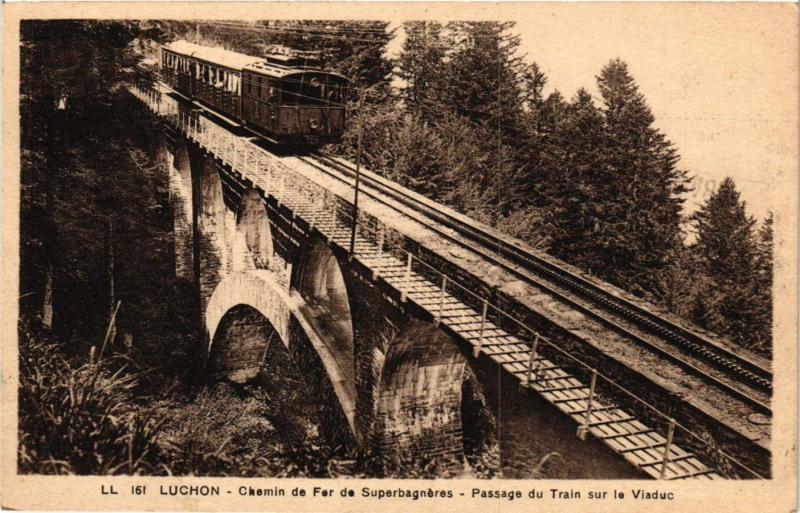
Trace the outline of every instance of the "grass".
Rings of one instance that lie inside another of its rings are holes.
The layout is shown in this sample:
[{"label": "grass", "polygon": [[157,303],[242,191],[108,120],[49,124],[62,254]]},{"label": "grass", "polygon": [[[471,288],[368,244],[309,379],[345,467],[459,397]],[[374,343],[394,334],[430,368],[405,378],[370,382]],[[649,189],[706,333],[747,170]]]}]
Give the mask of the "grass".
[{"label": "grass", "polygon": [[64,356],[61,346],[23,322],[20,328],[19,437],[18,453],[19,471],[23,473],[58,474],[161,474],[158,439],[162,421],[153,416],[143,415],[133,396],[139,374],[125,372],[128,366],[120,356],[97,362],[70,361]]}]

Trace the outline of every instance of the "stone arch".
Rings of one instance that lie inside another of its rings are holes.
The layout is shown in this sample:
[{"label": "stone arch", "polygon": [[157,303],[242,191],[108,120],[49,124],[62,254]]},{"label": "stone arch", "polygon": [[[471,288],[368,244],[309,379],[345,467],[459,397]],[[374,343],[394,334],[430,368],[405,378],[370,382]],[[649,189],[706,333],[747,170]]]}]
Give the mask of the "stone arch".
[{"label": "stone arch", "polygon": [[193,208],[191,168],[188,150],[185,142],[181,137],[176,140],[169,169],[169,185],[170,199],[172,207],[175,262],[175,272],[177,277],[189,280],[193,278],[194,265],[193,260]]},{"label": "stone arch", "polygon": [[243,193],[237,217],[236,230],[234,245],[233,270],[237,271],[269,268],[273,254],[273,243],[270,224],[263,199],[258,191],[254,189],[248,189]]},{"label": "stone arch", "polygon": [[348,291],[338,259],[327,245],[320,240],[316,239],[306,244],[298,264],[292,269],[291,287],[298,292],[305,302],[303,312],[305,317],[319,333],[325,334],[330,340],[330,349],[348,379],[348,385],[355,393],[355,381],[353,335],[353,324]]},{"label": "stone arch", "polygon": [[[319,401],[320,417],[328,439],[337,444],[350,444],[359,438],[354,425],[355,396],[329,347],[331,342],[319,334],[306,318],[307,309],[302,297],[283,288],[269,270],[254,270],[231,273],[220,282],[209,299],[205,314],[205,327],[208,344],[209,365],[212,372],[239,382],[247,381],[255,375],[269,344],[278,342],[287,348],[308,386]],[[243,338],[227,347],[218,347],[220,329],[228,330],[232,327],[243,337],[253,333],[255,338],[248,342]],[[260,321],[255,321],[252,312],[257,312]]]},{"label": "stone arch", "polygon": [[463,472],[465,456],[477,454],[496,442],[494,435],[494,418],[483,396],[483,390],[460,347],[447,333],[429,322],[411,319],[396,333],[387,348],[380,373],[378,389],[375,398],[375,411],[373,435],[382,452],[395,455],[406,453],[419,457],[435,459],[455,473]]}]

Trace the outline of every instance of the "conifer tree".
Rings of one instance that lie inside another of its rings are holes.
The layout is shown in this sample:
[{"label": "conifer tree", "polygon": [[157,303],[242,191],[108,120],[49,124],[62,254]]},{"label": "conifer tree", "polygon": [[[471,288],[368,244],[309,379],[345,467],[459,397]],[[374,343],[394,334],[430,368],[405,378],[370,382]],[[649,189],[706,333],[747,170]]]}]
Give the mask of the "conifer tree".
[{"label": "conifer tree", "polygon": [[770,337],[765,332],[765,318],[770,315],[766,311],[770,300],[765,293],[759,270],[758,240],[754,234],[755,219],[746,213],[746,203],[741,200],[733,179],[727,178],[692,217],[697,235],[694,251],[700,256],[704,271],[709,280],[709,287],[699,299],[702,304],[698,304],[695,312],[696,320],[708,328],[731,338],[756,350],[764,350],[764,341]]},{"label": "conifer tree", "polygon": [[509,34],[514,22],[453,22],[448,24],[453,50],[448,62],[448,79],[446,84],[449,88],[446,98],[456,112],[472,121],[500,134],[503,142],[515,141],[521,132],[521,118],[523,99],[523,86],[527,67],[517,53],[520,42],[520,36]]},{"label": "conifer tree", "polygon": [[772,348],[773,296],[773,230],[774,214],[770,211],[757,232],[757,280],[756,300],[758,308],[756,326],[753,343],[755,350],[767,354],[771,354]]},{"label": "conifer tree", "polygon": [[401,54],[397,59],[396,68],[396,75],[403,83],[401,91],[401,96],[405,102],[408,110],[424,119],[429,119],[431,114],[436,115],[440,113],[443,106],[442,97],[445,91],[445,42],[442,31],[443,27],[437,22],[420,21],[422,22],[405,22],[404,27],[406,37]]},{"label": "conifer tree", "polygon": [[584,89],[580,89],[571,102],[564,110],[563,120],[554,127],[553,142],[549,147],[549,161],[553,171],[550,194],[552,200],[553,230],[552,253],[594,273],[601,274],[603,270],[596,267],[598,263],[597,255],[602,253],[602,239],[598,236],[604,228],[609,197],[608,188],[609,178],[604,160],[605,155],[603,113],[595,106],[590,94]]},{"label": "conifer tree", "polygon": [[688,180],[685,172],[677,167],[678,155],[670,141],[654,125],[654,116],[624,62],[618,59],[605,66],[597,79],[604,106],[605,128],[605,164],[609,169],[609,181],[603,200],[606,210],[605,218],[596,237],[602,251],[596,255],[597,261],[593,267],[603,266],[603,276],[636,293],[659,293],[653,276],[667,267],[670,257],[682,245],[681,213]]},{"label": "conifer tree", "polygon": [[754,236],[755,219],[747,214],[745,204],[741,199],[734,182],[731,178],[725,178],[718,188],[692,217],[697,235],[696,249],[704,258],[709,276],[720,282],[733,279],[746,273],[753,274],[756,257],[756,248]]}]

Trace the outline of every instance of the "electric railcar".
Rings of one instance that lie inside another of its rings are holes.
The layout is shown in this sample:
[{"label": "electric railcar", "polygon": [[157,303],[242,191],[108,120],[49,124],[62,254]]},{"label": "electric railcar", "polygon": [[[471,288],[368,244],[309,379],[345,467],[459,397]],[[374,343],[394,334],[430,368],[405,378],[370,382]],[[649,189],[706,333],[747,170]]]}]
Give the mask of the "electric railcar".
[{"label": "electric railcar", "polygon": [[216,47],[208,47],[177,40],[161,47],[161,69],[164,80],[175,90],[220,112],[272,140],[285,145],[316,145],[339,142],[346,123],[345,100],[350,80],[340,74],[324,71],[319,66],[319,61],[308,54],[272,54],[262,58],[250,56]]}]

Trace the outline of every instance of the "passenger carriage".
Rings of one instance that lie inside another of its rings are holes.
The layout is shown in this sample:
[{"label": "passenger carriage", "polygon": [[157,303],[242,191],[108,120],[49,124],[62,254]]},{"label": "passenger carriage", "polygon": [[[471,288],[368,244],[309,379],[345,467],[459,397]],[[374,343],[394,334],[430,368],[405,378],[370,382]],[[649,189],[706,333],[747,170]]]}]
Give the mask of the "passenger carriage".
[{"label": "passenger carriage", "polygon": [[184,41],[177,41],[162,47],[162,75],[165,82],[180,93],[204,104],[247,126],[254,131],[282,144],[313,145],[338,142],[345,128],[346,118],[345,101],[349,80],[341,75],[325,71],[318,66],[319,62],[307,54],[273,54],[260,58],[226,50],[198,45]]}]

